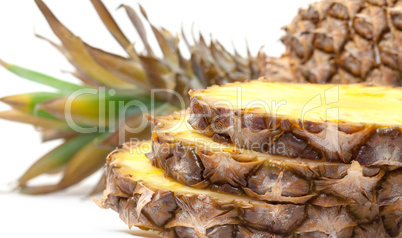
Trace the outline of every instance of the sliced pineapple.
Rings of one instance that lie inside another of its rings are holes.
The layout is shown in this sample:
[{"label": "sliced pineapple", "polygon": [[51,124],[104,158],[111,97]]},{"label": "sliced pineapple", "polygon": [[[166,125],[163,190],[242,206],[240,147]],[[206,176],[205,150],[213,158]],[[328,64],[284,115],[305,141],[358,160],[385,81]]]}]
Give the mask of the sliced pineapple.
[{"label": "sliced pineapple", "polygon": [[245,83],[237,83],[211,87],[205,90],[196,90],[189,92],[192,98],[189,123],[200,132],[212,136],[215,140],[233,142],[236,146],[272,154],[293,157],[298,157],[317,160],[349,163],[353,160],[357,160],[361,165],[368,165],[398,167],[402,166],[402,88],[380,87],[357,85],[328,85],[306,84],[270,83],[258,81],[252,81]]},{"label": "sliced pineapple", "polygon": [[[151,162],[145,157],[145,153],[150,153],[152,145],[150,141],[135,145],[126,145],[123,149],[115,151],[108,157],[106,170],[107,186],[102,200],[95,200],[102,208],[112,208],[120,214],[120,218],[129,225],[160,232],[161,237],[201,237],[236,237],[240,238],[253,237],[352,237],[353,230],[359,228],[362,235],[358,237],[368,237],[374,231],[382,237],[386,237],[385,229],[376,231],[361,229],[358,225],[358,219],[347,210],[347,206],[340,206],[327,208],[310,205],[278,204],[270,204],[240,196],[228,195],[207,190],[194,188],[183,185],[165,177],[163,170],[152,166]],[[380,219],[380,227],[384,227],[381,218]]]},{"label": "sliced pineapple", "polygon": [[[357,160],[350,164],[300,159],[271,155],[250,150],[238,148],[232,145],[214,142],[212,138],[199,133],[188,124],[189,112],[182,111],[172,115],[148,118],[155,125],[153,133],[153,151],[147,155],[154,165],[165,170],[165,175],[185,185],[200,188],[209,188],[216,191],[240,195],[245,194],[256,199],[274,202],[281,202],[303,204],[307,202],[317,205],[326,207],[344,204],[364,204],[368,202],[377,203],[377,187],[382,184],[382,179],[387,171],[387,167],[382,168],[361,166]],[[385,188],[381,190],[380,197],[399,196],[399,191],[391,188],[402,184],[395,179],[383,185]]]}]

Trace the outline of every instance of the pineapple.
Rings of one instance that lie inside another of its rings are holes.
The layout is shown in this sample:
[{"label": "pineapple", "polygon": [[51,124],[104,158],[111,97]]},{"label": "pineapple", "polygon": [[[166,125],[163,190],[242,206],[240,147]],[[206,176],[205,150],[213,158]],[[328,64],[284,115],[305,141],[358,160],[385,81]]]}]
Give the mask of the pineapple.
[{"label": "pineapple", "polygon": [[386,228],[385,218],[380,216],[372,218],[363,223],[358,222],[362,219],[352,212],[351,207],[343,205],[331,207],[322,207],[311,205],[281,204],[270,204],[242,196],[229,195],[183,185],[165,177],[163,169],[154,168],[144,154],[151,152],[151,142],[144,142],[140,144],[127,144],[120,150],[114,152],[108,156],[106,169],[107,187],[101,200],[95,200],[101,207],[114,209],[129,227],[136,226],[143,229],[158,231],[161,237],[236,237],[240,238],[253,237],[389,237],[388,233],[399,227]]},{"label": "pineapple", "polygon": [[284,27],[286,33],[282,40],[286,47],[286,51],[281,58],[268,58],[261,54],[259,65],[269,81],[274,80],[283,81],[321,83],[355,83],[364,82],[385,85],[402,86],[402,69],[400,55],[402,28],[400,21],[402,14],[401,6],[402,2],[398,0],[325,0],[311,4],[308,8],[300,10],[298,14],[289,25]]},{"label": "pineapple", "polygon": [[[16,66],[0,60],[0,64],[12,72],[30,80],[56,88],[57,93],[34,93],[4,97],[1,101],[12,106],[12,111],[0,112],[0,118],[31,124],[40,130],[44,141],[63,139],[64,143],[38,160],[18,181],[18,188],[23,192],[32,194],[53,192],[66,188],[82,180],[102,165],[104,156],[113,148],[122,143],[122,137],[144,139],[149,137],[150,126],[137,133],[130,133],[124,126],[134,127],[141,123],[142,115],[134,110],[119,121],[108,124],[119,112],[109,117],[107,107],[120,101],[129,102],[133,100],[144,102],[147,108],[155,111],[156,115],[165,114],[185,107],[188,102],[187,91],[192,88],[202,88],[213,85],[256,78],[261,75],[266,75],[265,81],[284,80],[292,82],[333,83],[370,82],[381,84],[400,85],[398,52],[399,22],[398,1],[365,1],[349,0],[320,2],[312,5],[307,10],[303,10],[286,29],[287,35],[282,39],[288,49],[282,58],[266,57],[262,52],[256,57],[249,55],[246,59],[237,54],[230,54],[218,41],[212,41],[208,46],[201,34],[191,45],[183,34],[183,39],[192,55],[190,59],[183,58],[178,48],[179,38],[163,28],[158,28],[152,25],[144,9],[140,8],[142,15],[151,28],[162,50],[163,58],[157,57],[150,46],[140,14],[128,6],[123,6],[145,46],[145,53],[138,53],[133,45],[123,33],[100,0],[91,1],[104,24],[126,52],[127,56],[115,55],[93,47],[81,40],[60,23],[41,0],[35,0],[52,29],[62,43],[61,45],[51,42],[43,36],[37,36],[47,41],[63,54],[76,68],[74,75],[82,81],[83,85],[72,84],[43,74]],[[63,105],[68,95],[77,90],[97,88],[116,89],[116,95],[99,100],[101,93],[88,98],[81,98],[80,102],[72,105],[73,113],[72,118],[82,126],[97,126],[101,132],[86,136],[73,130],[66,122]],[[62,170],[64,177],[59,184],[48,186],[32,187],[27,184],[38,175]],[[154,106],[149,105],[149,92],[153,89],[167,89],[172,90],[185,99],[183,103],[178,102],[176,97],[165,93],[157,93],[158,100]],[[86,162],[90,159],[84,155],[94,150],[98,156],[91,156],[91,163]],[[103,99],[107,102],[103,110],[100,103]],[[312,151],[305,151],[313,157],[318,153]],[[100,112],[88,109],[101,108]],[[225,136],[218,140],[228,140]],[[114,131],[108,134],[103,131]]]},{"label": "pineapple", "polygon": [[[394,178],[392,182],[386,178],[387,183],[382,183],[386,170],[376,167],[362,167],[356,160],[351,164],[318,161],[270,155],[215,142],[209,137],[198,133],[187,123],[188,113],[184,111],[172,115],[153,118],[148,118],[155,124],[152,140],[153,151],[147,155],[154,166],[161,168],[165,171],[165,175],[184,185],[199,188],[208,188],[214,191],[239,195],[246,195],[253,198],[270,202],[301,204],[309,203],[320,206],[336,206],[342,204],[372,205],[378,209],[377,202],[377,193],[382,206],[392,202],[384,203],[389,197],[397,199],[401,196],[397,187],[402,184]],[[398,169],[397,175],[402,174],[402,170]],[[383,185],[382,189],[378,191],[379,185]]]},{"label": "pineapple", "polygon": [[[142,16],[151,27],[163,53],[163,58],[156,56],[149,44],[141,16],[129,6],[123,6],[145,46],[145,53],[138,53],[132,44],[122,32],[108,11],[100,0],[91,0],[93,5],[105,26],[127,52],[127,56],[120,56],[92,47],[71,32],[57,19],[43,1],[35,0],[38,6],[55,34],[63,44],[59,45],[41,36],[37,37],[48,41],[68,59],[76,69],[75,75],[83,84],[74,84],[2,61],[0,64],[10,71],[24,78],[55,88],[57,93],[32,93],[5,97],[0,100],[13,108],[9,111],[0,112],[0,118],[25,123],[31,124],[40,130],[43,141],[63,139],[64,143],[38,160],[18,181],[18,188],[25,193],[33,194],[54,192],[68,187],[77,183],[102,167],[107,154],[126,140],[132,138],[145,139],[150,137],[150,126],[137,133],[130,132],[127,128],[136,128],[144,118],[136,107],[120,117],[123,110],[109,111],[110,107],[118,108],[118,103],[122,102],[126,105],[135,100],[143,103],[148,110],[153,110],[157,116],[169,113],[184,107],[188,104],[188,89],[193,88],[203,88],[211,85],[256,78],[259,74],[254,57],[244,58],[237,54],[230,54],[217,40],[207,44],[202,36],[192,45],[183,36],[191,55],[190,59],[183,58],[178,48],[179,38],[163,28],[155,27],[149,20],[145,10],[141,8]],[[59,183],[47,186],[30,186],[29,182],[38,175],[59,171],[63,176]],[[93,90],[97,93],[78,97],[71,106],[71,113],[65,113],[65,106],[69,95],[79,90]],[[70,116],[79,127],[96,127],[98,132],[86,133],[77,132],[67,122],[66,114]],[[156,93],[156,101],[151,103],[151,89],[162,89],[171,90],[184,99],[183,103],[170,93]],[[103,178],[98,187],[102,189]],[[103,90],[98,90],[100,86]]]},{"label": "pineapple", "polygon": [[252,81],[245,83],[235,83],[222,86],[214,86],[204,90],[194,90],[190,92],[191,99],[189,123],[193,128],[202,133],[212,137],[215,141],[232,142],[237,146],[275,155],[297,158],[343,163],[349,163],[356,160],[361,166],[373,166],[386,167],[390,170],[401,167],[402,163],[402,88],[382,87],[368,87],[361,84],[349,85],[293,84],[285,83],[273,83],[258,81]]}]

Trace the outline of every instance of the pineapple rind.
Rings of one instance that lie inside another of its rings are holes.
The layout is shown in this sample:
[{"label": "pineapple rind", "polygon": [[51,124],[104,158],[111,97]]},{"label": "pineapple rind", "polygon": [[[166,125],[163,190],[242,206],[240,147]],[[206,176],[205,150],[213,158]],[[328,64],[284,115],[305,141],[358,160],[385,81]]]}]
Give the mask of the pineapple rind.
[{"label": "pineapple rind", "polygon": [[[107,186],[102,199],[97,203],[104,208],[112,208],[120,214],[120,218],[130,226],[136,226],[142,229],[158,231],[161,237],[235,237],[239,238],[252,237],[310,237],[348,234],[339,237],[369,237],[370,230],[361,229],[357,222],[355,217],[348,213],[346,206],[341,206],[326,208],[309,205],[273,204],[262,203],[257,201],[236,196],[220,194],[201,189],[194,189],[177,183],[163,176],[163,170],[153,167],[143,153],[150,152],[151,142],[144,142],[138,145],[126,145],[124,149],[116,151],[109,155],[106,168]],[[358,229],[362,236],[352,236],[353,231]],[[380,227],[383,227],[381,217],[372,222],[380,222]],[[380,237],[388,237],[384,228]]]},{"label": "pineapple rind", "polygon": [[300,9],[298,14],[291,23],[283,28],[286,32],[281,41],[286,45],[286,51],[281,58],[275,58],[259,56],[259,65],[263,74],[267,76],[266,80],[292,81],[318,83],[354,83],[365,82],[384,85],[402,86],[400,56],[399,49],[401,45],[400,39],[402,32],[400,21],[402,1],[396,0],[338,0],[334,1],[324,0],[310,4],[308,8]]},{"label": "pineapple rind", "polygon": [[[304,84],[271,83],[256,81],[244,83],[237,83],[211,87],[205,90],[195,90],[190,92],[192,99],[190,107],[190,115],[189,122],[193,128],[220,141],[232,142],[238,147],[251,149],[262,152],[290,157],[349,163],[353,160],[357,160],[361,165],[369,165],[398,167],[402,166],[402,89],[387,87],[369,87],[362,85],[326,85]],[[274,104],[278,106],[273,110],[269,109]],[[281,106],[277,102],[283,102]]]},{"label": "pineapple rind", "polygon": [[[146,155],[156,167],[162,168],[165,172],[165,176],[169,177],[185,185],[201,188],[208,188],[214,191],[240,195],[247,195],[256,199],[274,202],[282,202],[300,204],[310,203],[320,206],[337,206],[341,204],[365,204],[369,202],[377,204],[377,195],[382,198],[391,197],[400,197],[398,190],[393,188],[402,184],[392,176],[387,176],[395,179],[391,181],[382,180],[388,167],[381,168],[360,166],[357,161],[349,164],[298,159],[269,155],[235,147],[231,145],[214,142],[211,138],[196,132],[187,122],[188,112],[182,111],[172,115],[148,118],[155,124],[152,141],[153,151]],[[400,169],[392,173],[400,174],[402,170]],[[384,188],[380,190],[381,184]]]}]

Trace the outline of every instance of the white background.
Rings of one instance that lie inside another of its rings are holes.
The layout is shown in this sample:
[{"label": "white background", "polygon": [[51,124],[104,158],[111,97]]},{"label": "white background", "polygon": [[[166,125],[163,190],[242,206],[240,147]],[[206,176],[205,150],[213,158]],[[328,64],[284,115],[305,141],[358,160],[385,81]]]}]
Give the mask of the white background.
[{"label": "white background", "polygon": [[[55,142],[41,144],[39,134],[30,126],[0,120],[0,146],[1,150],[0,163],[0,237],[108,237],[142,237],[137,229],[129,230],[113,211],[99,209],[90,199],[85,199],[85,195],[100,175],[98,174],[69,190],[55,194],[40,196],[29,196],[7,192],[14,182],[36,159],[59,143]],[[195,23],[196,32],[201,31],[208,40],[210,34],[230,50],[233,44],[245,56],[245,38],[247,38],[253,55],[255,55],[263,44],[268,55],[278,56],[285,50],[279,40],[283,33],[279,28],[289,23],[299,8],[311,1],[304,0],[266,1],[217,1],[205,0],[201,1],[157,0],[140,1],[130,0],[104,0],[104,2],[131,41],[138,41],[136,49],[141,50],[142,46],[136,33],[123,9],[116,10],[120,4],[124,3],[136,8],[138,3],[145,7],[152,22],[157,26],[162,26],[174,33],[179,32],[182,25],[189,36],[191,24]],[[39,71],[59,78],[76,82],[78,80],[60,71],[73,69],[60,53],[47,43],[34,37],[35,32],[57,41],[33,0],[0,1],[0,58],[8,62]],[[64,0],[52,1],[45,1],[58,18],[71,30],[89,44],[108,51],[124,55],[123,51],[100,21],[89,0]],[[37,91],[48,91],[52,89],[21,79],[0,67],[0,97],[13,94]],[[149,36],[156,50],[157,46],[149,30]],[[5,105],[0,103],[0,112],[9,108]]]}]

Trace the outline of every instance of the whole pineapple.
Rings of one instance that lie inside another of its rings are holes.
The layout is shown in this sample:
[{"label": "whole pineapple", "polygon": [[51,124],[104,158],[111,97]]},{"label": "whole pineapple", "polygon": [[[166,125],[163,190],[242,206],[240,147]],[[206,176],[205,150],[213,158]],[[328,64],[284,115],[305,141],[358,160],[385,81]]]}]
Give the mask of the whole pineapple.
[{"label": "whole pineapple", "polygon": [[364,82],[385,85],[401,86],[402,82],[400,74],[402,69],[401,57],[402,17],[402,1],[392,0],[328,0],[313,3],[306,9],[301,9],[298,14],[288,26],[284,27],[286,33],[282,40],[286,47],[286,51],[281,58],[267,58],[262,55],[260,65],[268,80],[291,81],[318,83],[357,83]]}]

